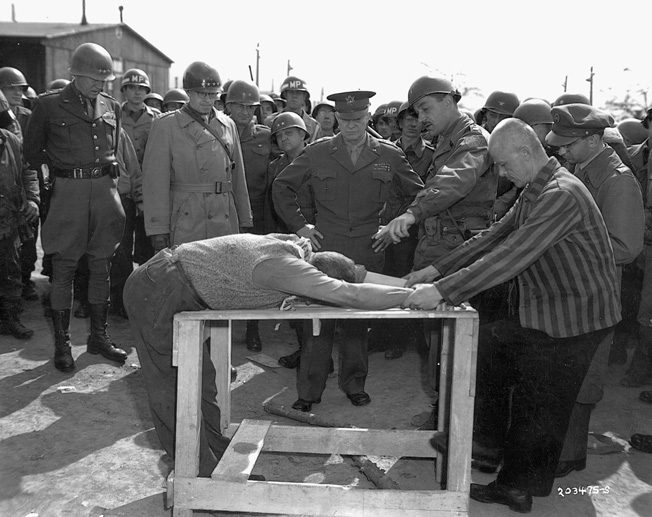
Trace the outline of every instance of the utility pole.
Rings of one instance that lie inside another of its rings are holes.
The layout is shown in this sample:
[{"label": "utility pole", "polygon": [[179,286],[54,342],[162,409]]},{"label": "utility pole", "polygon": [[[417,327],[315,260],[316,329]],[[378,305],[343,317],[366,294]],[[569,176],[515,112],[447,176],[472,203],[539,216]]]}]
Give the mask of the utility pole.
[{"label": "utility pole", "polygon": [[590,69],[590,77],[585,80],[590,83],[590,94],[589,99],[591,106],[593,103],[593,88],[594,80],[593,65]]},{"label": "utility pole", "polygon": [[255,82],[256,86],[259,86],[259,70],[260,60],[259,43],[257,43],[256,52],[256,71]]},{"label": "utility pole", "polygon": [[290,75],[290,71],[294,69],[293,68],[290,63],[290,61],[288,58],[287,67],[287,72],[286,76],[288,76]]},{"label": "utility pole", "polygon": [[563,84],[562,83],[564,93],[568,92],[567,91],[567,83],[568,77],[566,74]]}]

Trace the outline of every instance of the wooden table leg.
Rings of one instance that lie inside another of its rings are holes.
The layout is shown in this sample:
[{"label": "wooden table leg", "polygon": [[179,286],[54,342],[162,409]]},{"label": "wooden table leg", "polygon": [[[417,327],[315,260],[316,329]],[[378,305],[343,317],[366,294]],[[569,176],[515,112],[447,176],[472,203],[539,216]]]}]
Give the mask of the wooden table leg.
[{"label": "wooden table leg", "polygon": [[223,434],[230,424],[231,406],[231,349],[232,329],[231,320],[225,321],[216,320],[209,323],[210,327],[210,337],[211,341],[210,356],[216,371],[217,403],[220,409],[221,416],[220,428]]},{"label": "wooden table leg", "polygon": [[[185,321],[174,321],[178,331],[174,333],[178,341],[178,371],[177,408],[175,455],[175,472],[177,478],[197,478],[199,467],[199,454],[201,421],[201,387],[203,324],[201,320]],[[180,509],[173,503],[173,517],[192,517],[192,509]]]}]

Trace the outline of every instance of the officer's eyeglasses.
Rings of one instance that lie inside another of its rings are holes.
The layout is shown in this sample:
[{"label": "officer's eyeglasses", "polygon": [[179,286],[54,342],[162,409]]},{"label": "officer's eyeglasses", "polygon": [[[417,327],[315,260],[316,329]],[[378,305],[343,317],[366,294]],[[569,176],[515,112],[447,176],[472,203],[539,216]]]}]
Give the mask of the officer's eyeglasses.
[{"label": "officer's eyeglasses", "polygon": [[217,92],[210,92],[194,91],[191,93],[195,93],[199,98],[203,99],[207,99],[214,100],[218,98],[219,93]]}]

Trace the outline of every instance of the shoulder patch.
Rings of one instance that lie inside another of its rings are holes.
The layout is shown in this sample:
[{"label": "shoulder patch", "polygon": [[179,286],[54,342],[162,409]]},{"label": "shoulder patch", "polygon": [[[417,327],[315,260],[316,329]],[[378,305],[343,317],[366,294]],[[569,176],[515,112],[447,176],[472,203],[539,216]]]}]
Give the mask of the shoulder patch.
[{"label": "shoulder patch", "polygon": [[473,148],[474,147],[478,147],[488,145],[484,137],[480,135],[471,135],[464,137],[460,140],[460,144],[469,147]]}]

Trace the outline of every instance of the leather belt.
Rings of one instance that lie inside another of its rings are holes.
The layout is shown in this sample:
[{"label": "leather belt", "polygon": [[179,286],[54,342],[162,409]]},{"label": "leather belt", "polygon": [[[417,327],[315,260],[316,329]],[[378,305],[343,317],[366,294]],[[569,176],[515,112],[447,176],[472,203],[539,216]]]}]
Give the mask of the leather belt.
[{"label": "leather belt", "polygon": [[111,173],[112,165],[104,165],[90,168],[77,168],[69,169],[53,168],[53,175],[56,177],[72,179],[82,179],[99,178]]},{"label": "leather belt", "polygon": [[170,186],[171,190],[177,192],[187,192],[210,193],[215,193],[217,194],[231,192],[233,191],[231,180],[225,182],[201,183],[190,183],[172,182]]}]

